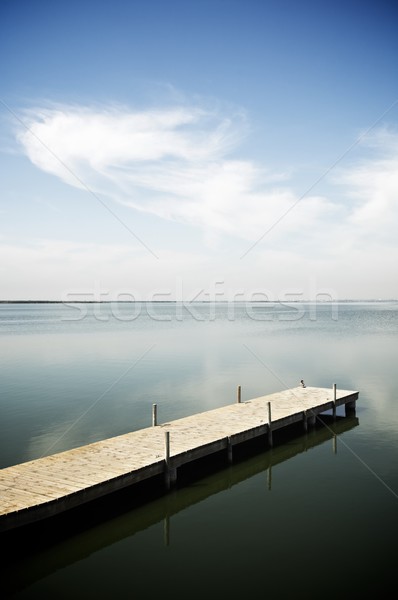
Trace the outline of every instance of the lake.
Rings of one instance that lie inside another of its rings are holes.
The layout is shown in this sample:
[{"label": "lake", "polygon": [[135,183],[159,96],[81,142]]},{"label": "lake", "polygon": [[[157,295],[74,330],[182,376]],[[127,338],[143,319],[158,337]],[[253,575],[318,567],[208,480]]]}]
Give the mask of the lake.
[{"label": "lake", "polygon": [[328,416],[306,435],[300,428],[288,437],[280,436],[272,450],[259,444],[240,454],[232,465],[216,460],[166,494],[142,488],[122,494],[112,506],[105,502],[74,522],[25,538],[21,534],[1,545],[8,552],[1,571],[4,593],[9,598],[158,598],[161,594],[181,598],[225,597],[230,599],[270,594],[285,598],[347,597],[365,591],[382,596],[388,582],[395,584],[396,537],[398,532],[398,302],[290,303],[136,303],[68,304],[56,303],[0,304],[0,468],[149,426],[154,402],[161,423],[235,402],[237,385],[241,385],[243,400],[297,386],[302,378],[308,386],[336,387],[360,391],[355,418],[338,411],[335,423]]}]

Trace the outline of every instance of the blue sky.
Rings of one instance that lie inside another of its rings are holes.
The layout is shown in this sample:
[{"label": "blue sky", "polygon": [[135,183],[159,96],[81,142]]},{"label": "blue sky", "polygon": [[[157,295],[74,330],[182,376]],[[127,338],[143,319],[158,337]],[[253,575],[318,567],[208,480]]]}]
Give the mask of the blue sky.
[{"label": "blue sky", "polygon": [[67,2],[0,0],[0,91],[0,299],[193,299],[289,299],[398,298],[398,66],[397,10],[394,2],[199,1]]}]

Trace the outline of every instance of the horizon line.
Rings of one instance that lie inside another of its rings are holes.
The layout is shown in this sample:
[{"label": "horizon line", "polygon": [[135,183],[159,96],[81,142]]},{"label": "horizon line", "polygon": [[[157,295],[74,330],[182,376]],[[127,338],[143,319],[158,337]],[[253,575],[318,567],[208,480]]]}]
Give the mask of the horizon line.
[{"label": "horizon line", "polygon": [[262,300],[202,300],[196,299],[190,300],[186,299],[170,300],[148,300],[144,299],[130,300],[73,300],[25,299],[10,300],[10,299],[0,300],[0,304],[83,304],[102,304],[123,303],[127,304],[142,303],[152,303],[165,304],[163,303],[173,304],[181,302],[196,303],[220,303],[218,304],[227,303],[265,303],[306,303],[310,302],[327,303],[356,302],[398,302],[398,298],[343,298],[339,299],[284,299]]}]

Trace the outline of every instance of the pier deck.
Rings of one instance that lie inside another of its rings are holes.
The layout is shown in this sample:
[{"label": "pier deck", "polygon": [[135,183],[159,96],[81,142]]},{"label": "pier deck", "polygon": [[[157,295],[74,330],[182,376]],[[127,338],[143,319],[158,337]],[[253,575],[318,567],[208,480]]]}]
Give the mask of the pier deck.
[{"label": "pier deck", "polygon": [[231,461],[233,446],[261,435],[267,435],[268,444],[272,445],[272,432],[302,420],[305,429],[313,424],[318,414],[331,410],[335,413],[336,407],[345,405],[347,411],[354,408],[359,395],[357,391],[337,390],[330,388],[299,387],[226,406],[143,429],[0,470],[0,531],[8,530],[52,516],[123,488],[164,473],[167,486],[175,480],[180,466],[225,449]]}]

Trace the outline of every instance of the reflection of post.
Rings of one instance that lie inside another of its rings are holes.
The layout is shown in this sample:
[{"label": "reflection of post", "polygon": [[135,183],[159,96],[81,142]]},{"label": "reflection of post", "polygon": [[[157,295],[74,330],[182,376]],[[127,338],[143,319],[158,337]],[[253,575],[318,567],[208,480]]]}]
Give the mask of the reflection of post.
[{"label": "reflection of post", "polygon": [[336,417],[336,401],[337,397],[336,388],[336,383],[334,383],[333,386],[333,418],[335,421]]},{"label": "reflection of post", "polygon": [[237,403],[241,403],[241,387],[239,384],[237,387]]},{"label": "reflection of post", "polygon": [[271,406],[271,402],[269,402],[267,403],[268,407],[268,442],[269,446],[273,447],[272,429],[272,425]]},{"label": "reflection of post", "polygon": [[170,519],[169,514],[166,514],[163,524],[164,534],[164,544],[167,546],[171,545],[170,544]]},{"label": "reflection of post", "polygon": [[272,467],[271,463],[270,463],[267,470],[267,483],[268,491],[271,491],[272,489]]},{"label": "reflection of post", "polygon": [[333,453],[336,454],[337,454],[337,438],[336,434],[334,434],[332,440]]},{"label": "reflection of post", "polygon": [[153,404],[152,407],[152,426],[156,426],[157,424],[157,404]]}]

